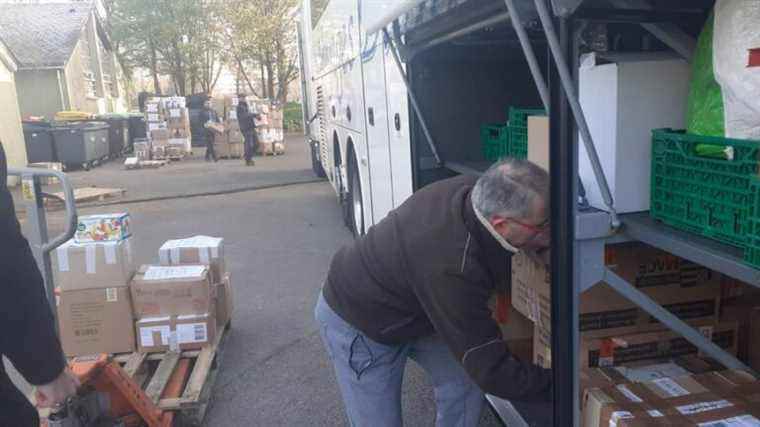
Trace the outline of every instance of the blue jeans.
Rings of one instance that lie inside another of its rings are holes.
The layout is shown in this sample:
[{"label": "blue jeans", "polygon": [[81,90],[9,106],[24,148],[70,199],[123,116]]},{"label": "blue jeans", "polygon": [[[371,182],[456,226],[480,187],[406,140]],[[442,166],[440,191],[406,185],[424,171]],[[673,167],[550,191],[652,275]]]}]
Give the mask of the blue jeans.
[{"label": "blue jeans", "polygon": [[[442,340],[436,336],[427,337],[402,345],[395,346],[385,345],[372,340],[339,317],[329,306],[320,292],[314,315],[319,323],[322,338],[333,365],[351,426],[359,427],[372,426],[402,426],[401,405],[401,388],[407,358],[414,360],[430,375],[433,384],[437,411],[436,427],[469,427],[478,425],[484,402],[483,394],[470,378]],[[418,420],[411,425],[418,425]]]}]

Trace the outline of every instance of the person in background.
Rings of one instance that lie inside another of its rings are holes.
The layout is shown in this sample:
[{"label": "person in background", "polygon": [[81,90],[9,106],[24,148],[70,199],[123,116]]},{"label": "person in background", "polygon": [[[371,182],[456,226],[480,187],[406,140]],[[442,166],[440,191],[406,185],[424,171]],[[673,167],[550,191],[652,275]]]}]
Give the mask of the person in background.
[{"label": "person in background", "polygon": [[[54,319],[44,289],[43,279],[26,240],[22,235],[19,223],[15,215],[14,204],[7,186],[7,164],[4,150],[0,141],[0,359],[5,356],[29,383],[36,386],[35,397],[39,407],[53,407],[65,401],[67,397],[75,394],[79,384],[78,380],[66,367],[65,359],[54,326]],[[14,385],[5,371],[4,364],[0,361],[0,427],[39,427],[38,413],[28,400]]]},{"label": "person in background", "polygon": [[256,127],[255,120],[260,118],[259,114],[250,111],[249,107],[246,101],[242,100],[238,103],[236,110],[241,133],[243,134],[244,140],[244,156],[246,166],[253,166],[255,163],[252,158],[258,147],[258,138],[256,132]]},{"label": "person in background", "polygon": [[362,236],[336,253],[315,309],[325,347],[332,362],[351,426],[401,426],[401,387],[407,358],[415,360],[429,375],[433,384],[437,409],[436,426],[477,426],[479,421],[485,392],[505,399],[542,405],[550,401],[552,394],[552,371],[520,360],[510,351],[488,307],[488,300],[495,291],[509,292],[511,285],[511,257],[518,252],[537,253],[547,250],[549,243],[549,177],[543,169],[525,160],[507,159],[494,165],[480,177],[462,175],[433,183],[415,193]]},{"label": "person in background", "polygon": [[217,113],[212,107],[210,99],[207,99],[204,103],[204,107],[201,113],[201,120],[204,125],[205,133],[206,149],[205,160],[208,161],[212,160],[215,162],[218,160],[214,149],[214,144],[215,132],[208,127],[208,123],[218,123],[219,121]]}]

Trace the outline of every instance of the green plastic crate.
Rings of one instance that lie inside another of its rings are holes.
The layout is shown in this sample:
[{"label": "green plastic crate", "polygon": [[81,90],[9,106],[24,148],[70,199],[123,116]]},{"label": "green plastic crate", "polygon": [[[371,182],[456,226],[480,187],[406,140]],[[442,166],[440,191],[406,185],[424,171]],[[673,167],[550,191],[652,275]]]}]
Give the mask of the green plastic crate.
[{"label": "green plastic crate", "polygon": [[508,155],[509,149],[509,132],[507,126],[502,124],[488,124],[486,125],[481,125],[480,131],[482,152],[485,159],[491,161],[497,161],[501,158]]},{"label": "green plastic crate", "polygon": [[[652,131],[651,190],[651,200],[650,215],[654,218],[677,228],[745,249],[745,262],[760,267],[760,219],[758,215],[760,211],[760,186],[756,181],[760,151],[760,141],[753,141],[695,135],[669,129],[661,129]],[[697,147],[705,145],[728,148],[733,151],[731,159],[701,156],[697,154]]]},{"label": "green plastic crate", "polygon": [[750,210],[750,234],[748,243],[744,255],[745,261],[749,264],[760,269],[760,178],[756,177],[753,177],[750,183],[751,188],[753,193],[756,195],[755,200]]},{"label": "green plastic crate", "polygon": [[523,159],[527,158],[528,135],[527,124],[529,116],[546,116],[545,110],[533,108],[520,108],[510,107],[508,114],[509,120],[508,124],[509,128],[510,140],[509,156],[516,158]]}]

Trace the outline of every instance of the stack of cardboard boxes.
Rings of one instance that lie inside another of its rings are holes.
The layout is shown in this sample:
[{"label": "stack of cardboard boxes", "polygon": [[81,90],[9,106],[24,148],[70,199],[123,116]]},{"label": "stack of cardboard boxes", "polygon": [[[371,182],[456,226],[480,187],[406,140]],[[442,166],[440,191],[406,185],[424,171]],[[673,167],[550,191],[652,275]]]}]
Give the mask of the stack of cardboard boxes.
[{"label": "stack of cardboard boxes", "polygon": [[[686,357],[701,361],[698,349],[678,334],[667,329],[645,312],[621,296],[606,283],[600,282],[582,293],[579,300],[581,391],[585,426],[618,425],[639,425],[643,418],[662,417],[672,425],[691,425],[696,422],[714,422],[741,417],[760,417],[758,403],[734,398],[734,391],[760,389],[760,384],[753,379],[731,371],[715,372],[715,368],[675,372],[671,362]],[[730,281],[718,273],[647,245],[636,242],[607,245],[604,259],[608,268],[670,311],[696,328],[720,347],[748,362],[755,369],[760,368],[760,343],[760,324],[760,294],[751,287]],[[550,273],[542,263],[522,254],[513,257],[511,303],[515,310],[533,323],[533,362],[541,367],[551,368]],[[520,336],[508,342],[511,347],[523,340],[527,329],[518,321],[512,333]],[[635,371],[647,372],[649,375],[616,375]],[[690,405],[702,405],[700,411],[690,412]]]},{"label": "stack of cardboard boxes", "polygon": [[282,108],[271,107],[267,104],[263,103],[259,105],[259,113],[262,117],[257,123],[257,130],[259,138],[259,152],[262,154],[284,154],[283,114]]},{"label": "stack of cardboard boxes", "polygon": [[134,271],[131,243],[130,216],[126,213],[80,217],[77,231],[73,239],[56,249],[56,278],[59,286],[56,299],[61,342],[66,356],[74,356],[97,353],[117,353],[134,351],[134,331],[129,284]]},{"label": "stack of cardboard boxes", "polygon": [[[697,327],[719,345],[735,354],[737,350],[738,326],[736,322],[718,322],[721,275],[681,258],[640,243],[635,242],[608,245],[605,256],[607,267],[674,314]],[[697,353],[697,349],[680,337],[667,330],[648,314],[626,299],[604,282],[600,282],[581,294],[579,305],[582,368],[616,365],[661,357],[671,357]],[[520,254],[512,259],[512,305],[521,313],[534,322],[534,362],[547,368],[551,366],[550,333],[550,277],[546,267],[528,256]]]},{"label": "stack of cardboard boxes", "polygon": [[147,100],[145,105],[151,156],[154,160],[161,160],[169,158],[174,159],[180,159],[186,154],[191,153],[191,146],[189,116],[184,97],[155,97]]},{"label": "stack of cardboard boxes", "polygon": [[244,151],[243,144],[244,140],[239,125],[236,108],[241,100],[246,100],[246,97],[229,96],[224,99],[224,133],[215,133],[214,146],[216,155],[220,157],[233,158],[242,158]]},{"label": "stack of cardboard boxes", "polygon": [[167,241],[159,251],[159,265],[142,265],[135,273],[131,244],[130,218],[128,214],[81,216],[76,237],[56,250],[58,290],[57,303],[61,341],[67,357],[102,353],[147,352],[199,349],[212,343],[231,318],[233,303],[232,285],[229,274],[225,271],[223,239],[203,236]]}]

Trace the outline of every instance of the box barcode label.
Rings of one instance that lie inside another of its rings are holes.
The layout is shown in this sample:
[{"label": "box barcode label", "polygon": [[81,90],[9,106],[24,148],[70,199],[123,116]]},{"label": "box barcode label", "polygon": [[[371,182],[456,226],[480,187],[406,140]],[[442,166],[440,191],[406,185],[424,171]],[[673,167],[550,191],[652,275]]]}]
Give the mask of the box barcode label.
[{"label": "box barcode label", "polygon": [[726,400],[716,400],[718,401],[701,402],[693,404],[678,406],[676,408],[681,414],[685,415],[689,415],[698,413],[711,411],[733,406],[733,404]]},{"label": "box barcode label", "polygon": [[698,424],[699,427],[756,427],[760,426],[760,420],[750,415],[743,415],[740,416],[714,421],[702,423]]},{"label": "box barcode label", "polygon": [[206,323],[192,323],[188,324],[181,324],[177,325],[178,342],[181,344],[186,343],[196,343],[208,341],[208,331]]},{"label": "box barcode label", "polygon": [[640,403],[644,401],[629,389],[625,384],[620,384],[615,387],[632,402]]},{"label": "box barcode label", "polygon": [[106,295],[106,301],[109,302],[117,302],[118,300],[118,293],[117,288],[107,288],[105,289]]},{"label": "box barcode label", "polygon": [[691,393],[673,380],[669,378],[660,378],[653,381],[652,382],[660,388],[667,396],[674,397],[685,396]]}]

